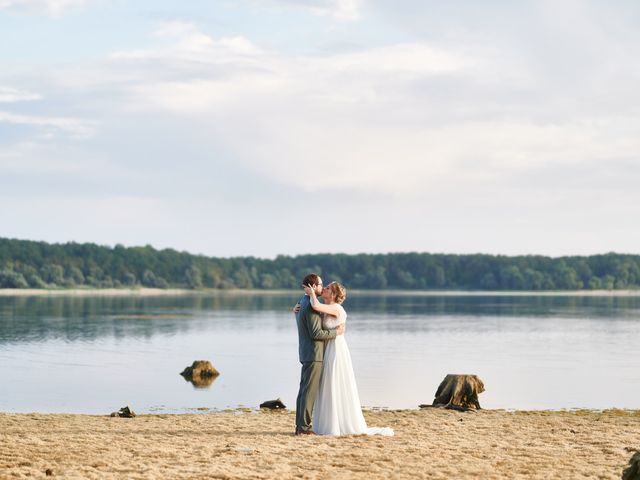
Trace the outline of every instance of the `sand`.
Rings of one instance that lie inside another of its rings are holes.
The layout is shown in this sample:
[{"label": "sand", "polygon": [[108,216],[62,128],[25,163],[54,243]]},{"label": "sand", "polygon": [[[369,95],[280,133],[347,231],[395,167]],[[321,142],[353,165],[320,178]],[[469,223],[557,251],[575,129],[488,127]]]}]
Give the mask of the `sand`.
[{"label": "sand", "polygon": [[0,414],[0,478],[43,478],[48,468],[54,474],[49,478],[125,479],[156,478],[280,479],[285,478],[325,479],[332,478],[374,479],[383,478],[411,479],[420,478],[449,479],[563,479],[582,478],[619,479],[635,449],[640,447],[640,411],[512,412],[486,410],[465,413],[438,409],[395,411],[365,411],[369,426],[388,426],[396,429],[395,437],[326,437],[293,435],[294,414],[289,411],[261,412],[245,411],[186,414],[141,415],[132,419],[63,414]]}]

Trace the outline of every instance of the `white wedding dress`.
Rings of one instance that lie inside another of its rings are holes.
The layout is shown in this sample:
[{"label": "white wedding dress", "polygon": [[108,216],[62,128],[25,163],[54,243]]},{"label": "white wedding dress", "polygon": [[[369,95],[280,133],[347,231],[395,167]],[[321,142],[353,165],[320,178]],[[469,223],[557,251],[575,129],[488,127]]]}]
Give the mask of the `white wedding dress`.
[{"label": "white wedding dress", "polygon": [[[314,432],[321,435],[355,435],[360,434],[394,436],[392,428],[368,428],[363,415],[349,351],[344,335],[339,335],[334,340],[330,340],[326,343],[320,387],[313,411],[313,420]],[[335,329],[338,325],[346,323],[347,313],[341,305],[337,305],[340,312],[338,317],[325,315],[322,323],[323,329],[330,330]]]}]

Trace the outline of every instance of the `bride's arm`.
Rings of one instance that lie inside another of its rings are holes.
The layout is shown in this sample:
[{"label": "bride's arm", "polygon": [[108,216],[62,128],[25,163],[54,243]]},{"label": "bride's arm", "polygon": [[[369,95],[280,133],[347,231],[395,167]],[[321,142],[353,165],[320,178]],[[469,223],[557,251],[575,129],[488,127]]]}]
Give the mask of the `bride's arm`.
[{"label": "bride's arm", "polygon": [[316,295],[314,286],[310,287],[304,287],[305,292],[310,296],[310,302],[312,307],[315,311],[328,314],[337,317],[340,313],[339,309],[337,304],[323,304],[319,302]]}]

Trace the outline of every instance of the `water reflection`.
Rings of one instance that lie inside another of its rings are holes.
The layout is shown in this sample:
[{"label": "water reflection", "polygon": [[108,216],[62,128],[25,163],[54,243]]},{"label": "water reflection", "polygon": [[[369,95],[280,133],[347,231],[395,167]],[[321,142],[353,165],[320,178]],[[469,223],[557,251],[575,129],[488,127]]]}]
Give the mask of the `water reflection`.
[{"label": "water reflection", "polygon": [[194,388],[199,389],[209,388],[218,377],[216,376],[203,376],[191,377],[183,376],[185,381],[191,384]]},{"label": "water reflection", "polygon": [[[165,297],[0,297],[0,384],[12,386],[0,395],[0,411],[36,411],[108,413],[126,403],[138,411],[186,411],[199,407],[226,408],[240,405],[257,406],[267,398],[282,398],[287,405],[295,404],[299,375],[296,332],[291,307],[299,297],[297,291],[262,295],[226,294]],[[431,401],[438,385],[446,373],[465,372],[479,375],[488,389],[479,400],[488,408],[505,408],[640,407],[639,351],[636,340],[640,334],[640,297],[614,297],[464,296],[352,293],[344,304],[349,313],[347,336],[363,404],[407,409]],[[198,358],[210,360],[223,374],[199,385],[186,385],[178,373]],[[607,392],[618,392],[615,399]]]},{"label": "water reflection", "polygon": [[[276,294],[225,294],[158,297],[0,297],[0,345],[6,343],[63,340],[69,342],[91,342],[102,337],[121,338],[150,338],[155,335],[174,335],[195,330],[205,331],[218,328],[253,330],[261,326],[256,320],[263,315],[277,314],[286,319],[299,294],[295,292]],[[553,318],[557,320],[576,318],[606,318],[612,321],[640,319],[640,297],[468,296],[445,296],[372,293],[357,293],[351,295],[344,304],[351,317],[351,328],[374,328],[399,332],[412,332],[448,328],[443,318],[454,315],[463,320],[456,323],[456,328],[467,328],[464,322],[476,324],[479,316],[485,318],[487,328],[518,328],[513,319],[527,325],[545,318]],[[500,318],[510,319],[500,323]]]}]

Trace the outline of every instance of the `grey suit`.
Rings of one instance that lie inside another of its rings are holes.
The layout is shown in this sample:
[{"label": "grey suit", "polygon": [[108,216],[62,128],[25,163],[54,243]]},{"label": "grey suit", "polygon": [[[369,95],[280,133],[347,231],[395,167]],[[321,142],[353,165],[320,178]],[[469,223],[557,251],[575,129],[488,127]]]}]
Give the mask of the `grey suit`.
[{"label": "grey suit", "polygon": [[300,301],[300,309],[296,316],[299,340],[299,359],[302,364],[300,387],[297,399],[296,414],[296,432],[312,430],[312,410],[319,389],[324,351],[324,341],[336,338],[336,332],[323,330],[321,316],[311,308],[310,299],[306,294]]}]

